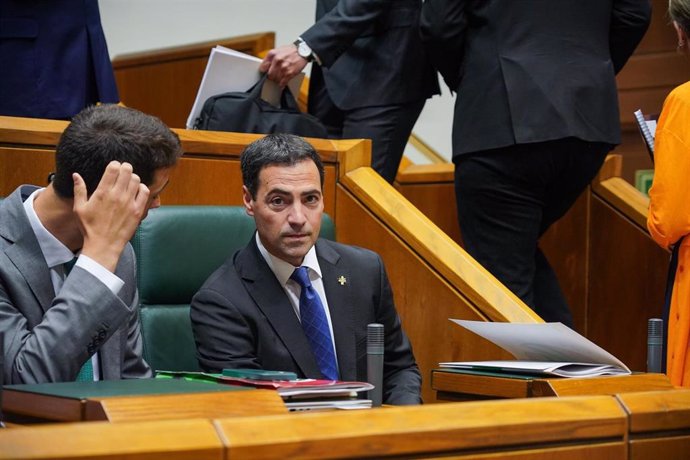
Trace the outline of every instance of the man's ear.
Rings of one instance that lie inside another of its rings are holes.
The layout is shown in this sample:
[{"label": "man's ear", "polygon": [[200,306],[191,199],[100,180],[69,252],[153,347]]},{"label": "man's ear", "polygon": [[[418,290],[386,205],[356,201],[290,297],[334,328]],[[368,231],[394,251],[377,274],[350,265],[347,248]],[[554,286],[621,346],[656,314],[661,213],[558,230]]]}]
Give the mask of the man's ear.
[{"label": "man's ear", "polygon": [[252,196],[250,192],[246,186],[242,186],[243,198],[243,203],[245,207],[246,212],[249,216],[253,216],[254,214],[253,205],[253,201]]},{"label": "man's ear", "polygon": [[681,49],[685,48],[687,46],[687,42],[688,38],[687,35],[677,22],[674,21],[673,23],[677,33],[678,39],[678,48]]}]

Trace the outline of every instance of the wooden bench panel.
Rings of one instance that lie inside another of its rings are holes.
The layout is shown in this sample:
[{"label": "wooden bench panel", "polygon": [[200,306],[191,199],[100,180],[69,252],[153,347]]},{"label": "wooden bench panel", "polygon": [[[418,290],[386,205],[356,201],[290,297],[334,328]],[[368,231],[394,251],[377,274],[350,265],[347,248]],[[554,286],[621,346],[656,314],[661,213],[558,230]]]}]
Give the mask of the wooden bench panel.
[{"label": "wooden bench panel", "polygon": [[617,396],[623,407],[629,415],[630,433],[630,460],[658,459],[683,460],[687,459],[690,452],[690,390],[684,390],[621,394]]},{"label": "wooden bench panel", "polygon": [[253,419],[216,421],[219,430],[227,441],[229,458],[376,458],[406,456],[465,458],[490,458],[491,454],[506,458],[560,458],[559,453],[573,458],[586,452],[594,458],[623,458],[625,451],[624,437],[627,427],[625,415],[612,397],[589,397],[585,398],[547,398],[540,400],[514,400],[443,404],[412,407],[400,407],[342,413],[316,413],[297,416],[272,416]]},{"label": "wooden bench panel", "polygon": [[112,424],[105,422],[93,422],[37,426],[28,428],[16,427],[0,431],[0,459],[65,459],[88,458],[142,460],[164,459],[173,460],[224,460],[224,448],[210,420],[178,420],[151,422]]}]

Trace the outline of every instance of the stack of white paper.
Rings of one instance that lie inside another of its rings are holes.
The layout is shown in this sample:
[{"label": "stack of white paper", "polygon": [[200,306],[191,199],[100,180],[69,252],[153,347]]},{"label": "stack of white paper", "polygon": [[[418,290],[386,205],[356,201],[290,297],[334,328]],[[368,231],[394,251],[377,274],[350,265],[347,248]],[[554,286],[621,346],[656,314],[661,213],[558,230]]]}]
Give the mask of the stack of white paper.
[{"label": "stack of white paper", "polygon": [[[193,129],[196,120],[199,116],[205,102],[209,97],[228,92],[243,92],[249,90],[260,78],[259,66],[262,60],[256,57],[218,45],[212,49],[198,92],[186,124],[187,129]],[[298,95],[301,83],[304,75],[300,74],[291,80],[288,86],[294,95]]]},{"label": "stack of white paper", "polygon": [[529,324],[470,321],[450,319],[454,322],[487,339],[515,356],[518,361],[443,362],[438,365],[445,368],[472,369],[483,371],[557,375],[564,377],[588,377],[602,375],[626,375],[631,373],[627,366],[608,352],[561,323],[545,323]]}]

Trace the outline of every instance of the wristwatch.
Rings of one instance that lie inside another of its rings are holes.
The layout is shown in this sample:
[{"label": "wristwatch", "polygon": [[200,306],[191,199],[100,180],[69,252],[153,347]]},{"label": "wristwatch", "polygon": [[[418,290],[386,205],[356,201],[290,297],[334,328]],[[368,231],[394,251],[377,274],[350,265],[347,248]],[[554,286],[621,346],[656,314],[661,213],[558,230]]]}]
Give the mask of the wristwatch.
[{"label": "wristwatch", "polygon": [[297,47],[297,52],[299,56],[310,62],[314,59],[314,56],[312,50],[306,42],[303,39],[299,38],[292,43]]}]

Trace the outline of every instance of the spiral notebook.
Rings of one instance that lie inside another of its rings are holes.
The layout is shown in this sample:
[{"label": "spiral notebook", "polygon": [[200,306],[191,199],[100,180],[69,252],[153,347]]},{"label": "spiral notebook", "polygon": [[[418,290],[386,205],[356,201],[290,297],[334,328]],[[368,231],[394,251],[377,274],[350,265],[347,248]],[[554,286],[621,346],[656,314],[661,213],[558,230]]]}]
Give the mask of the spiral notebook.
[{"label": "spiral notebook", "polygon": [[656,125],[657,123],[655,118],[646,117],[641,110],[637,109],[634,113],[635,118],[642,137],[651,159],[654,160],[654,148]]}]

